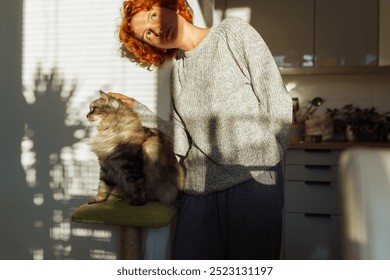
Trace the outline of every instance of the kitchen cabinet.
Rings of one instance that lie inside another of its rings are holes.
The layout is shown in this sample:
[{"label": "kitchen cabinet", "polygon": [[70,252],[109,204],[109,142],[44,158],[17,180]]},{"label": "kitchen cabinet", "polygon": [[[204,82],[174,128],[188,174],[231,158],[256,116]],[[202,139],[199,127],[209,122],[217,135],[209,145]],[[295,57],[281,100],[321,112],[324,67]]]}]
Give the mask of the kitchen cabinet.
[{"label": "kitchen cabinet", "polygon": [[244,18],[249,21],[254,28],[260,33],[270,49],[279,67],[300,67],[313,66],[313,56],[314,52],[313,48],[314,24],[313,18],[314,0],[300,0],[296,1],[286,0],[259,0],[255,1],[251,0],[216,0],[215,4],[217,9],[224,11],[225,17],[235,16]]},{"label": "kitchen cabinet", "polygon": [[379,66],[390,66],[390,10],[390,1],[386,0],[380,0],[379,19]]},{"label": "kitchen cabinet", "polygon": [[368,66],[377,66],[378,62],[378,1],[368,0],[315,0],[315,38],[314,42],[315,56],[315,67],[321,67]]},{"label": "kitchen cabinet", "polygon": [[342,203],[339,167],[339,158],[344,150],[356,147],[377,148],[390,148],[390,143],[331,142],[322,142],[320,143],[290,143],[289,149],[286,154],[285,163],[285,192],[284,215],[283,246],[282,258],[287,259],[342,259],[343,240],[342,233],[343,229],[342,218],[343,214]]},{"label": "kitchen cabinet", "polygon": [[339,192],[338,162],[341,151],[330,149],[289,149],[286,155],[285,164],[285,194],[283,259],[341,259],[341,216]]},{"label": "kitchen cabinet", "polygon": [[[215,0],[215,8],[223,12],[224,17],[233,16],[241,17],[249,21],[259,32],[266,42],[283,74],[297,74],[364,73],[375,72],[379,64],[378,51],[379,47],[386,48],[390,41],[383,41],[378,47],[379,5],[379,1],[386,2],[386,0],[261,0],[254,1],[245,0]],[[382,16],[384,24],[388,23],[387,16]]]}]

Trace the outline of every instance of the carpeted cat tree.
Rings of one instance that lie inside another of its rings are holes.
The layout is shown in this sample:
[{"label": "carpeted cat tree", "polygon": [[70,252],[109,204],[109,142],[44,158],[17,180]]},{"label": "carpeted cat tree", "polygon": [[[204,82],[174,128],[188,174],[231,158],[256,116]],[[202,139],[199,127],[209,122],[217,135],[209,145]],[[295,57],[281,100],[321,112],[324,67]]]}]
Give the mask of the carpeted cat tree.
[{"label": "carpeted cat tree", "polygon": [[73,222],[79,223],[115,225],[120,226],[120,259],[143,259],[142,246],[142,228],[148,227],[151,228],[158,228],[170,225],[177,213],[176,207],[159,202],[148,202],[142,206],[132,206],[123,200],[119,200],[114,196],[110,196],[107,201],[98,203],[82,205],[74,210],[71,217]]}]

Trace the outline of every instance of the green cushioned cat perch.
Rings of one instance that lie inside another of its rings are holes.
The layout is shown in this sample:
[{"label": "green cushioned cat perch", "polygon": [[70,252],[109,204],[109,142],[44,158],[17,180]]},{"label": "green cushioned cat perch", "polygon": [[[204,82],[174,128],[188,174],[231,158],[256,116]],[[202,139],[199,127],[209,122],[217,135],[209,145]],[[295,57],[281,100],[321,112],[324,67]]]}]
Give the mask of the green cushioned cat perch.
[{"label": "green cushioned cat perch", "polygon": [[177,212],[176,207],[159,202],[148,202],[142,206],[133,206],[122,200],[117,200],[117,197],[110,197],[107,201],[96,203],[82,205],[74,210],[71,217],[73,222],[79,223],[117,225],[121,227],[121,250],[120,255],[121,259],[142,259],[142,246],[141,229],[145,227],[150,227],[155,228],[167,226],[171,223]]}]

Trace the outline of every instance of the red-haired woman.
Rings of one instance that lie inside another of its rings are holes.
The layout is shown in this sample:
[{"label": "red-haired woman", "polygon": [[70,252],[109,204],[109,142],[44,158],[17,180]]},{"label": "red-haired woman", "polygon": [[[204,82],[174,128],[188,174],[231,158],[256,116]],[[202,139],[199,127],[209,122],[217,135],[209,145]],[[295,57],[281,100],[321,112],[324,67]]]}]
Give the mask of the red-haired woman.
[{"label": "red-haired woman", "polygon": [[111,93],[114,97],[122,100],[137,111],[145,126],[157,126],[172,139],[177,157],[187,170],[186,183],[181,202],[172,255],[174,259],[279,259],[280,253],[282,226],[283,184],[282,161],[289,142],[289,132],[292,116],[291,98],[286,90],[277,67],[269,50],[260,35],[248,23],[236,18],[228,18],[211,28],[201,28],[192,24],[191,11],[184,0],[128,0],[123,3],[123,20],[119,30],[119,38],[131,60],[145,67],[161,66],[167,59],[176,59],[171,74],[172,115],[169,122],[160,121],[144,104],[123,95]]}]

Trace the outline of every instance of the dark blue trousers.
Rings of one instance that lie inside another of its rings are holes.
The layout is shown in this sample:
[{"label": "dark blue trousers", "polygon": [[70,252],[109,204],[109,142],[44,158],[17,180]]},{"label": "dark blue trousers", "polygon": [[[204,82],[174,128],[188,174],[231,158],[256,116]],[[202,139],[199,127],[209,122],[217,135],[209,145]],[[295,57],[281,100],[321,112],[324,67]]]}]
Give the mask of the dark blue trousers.
[{"label": "dark blue trousers", "polygon": [[179,211],[179,216],[176,228],[172,254],[172,259],[215,259],[219,260],[228,259],[280,259],[282,228],[283,194],[283,177],[281,167],[274,170],[265,172],[261,177],[244,182],[226,190],[205,195],[192,195],[184,194]]}]

